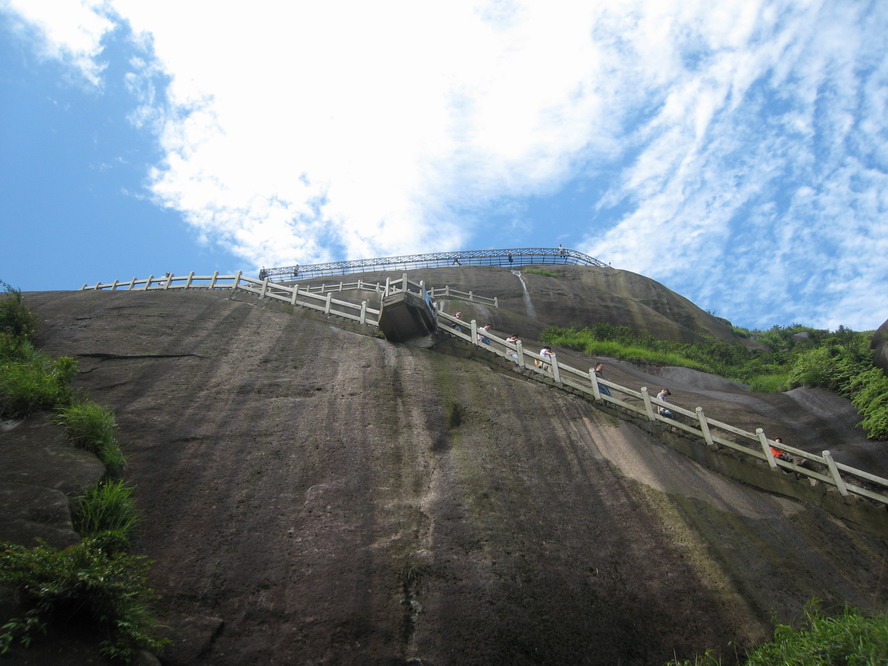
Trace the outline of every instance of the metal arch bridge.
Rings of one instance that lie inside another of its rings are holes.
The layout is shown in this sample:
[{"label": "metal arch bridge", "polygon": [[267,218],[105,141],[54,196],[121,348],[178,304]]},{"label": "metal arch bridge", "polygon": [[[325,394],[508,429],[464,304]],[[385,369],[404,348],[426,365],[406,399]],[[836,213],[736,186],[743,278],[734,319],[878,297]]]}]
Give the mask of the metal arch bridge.
[{"label": "metal arch bridge", "polygon": [[459,266],[503,266],[507,267],[542,264],[585,265],[608,267],[604,262],[572,249],[560,247],[556,248],[525,248],[455,251],[419,254],[335,262],[321,264],[299,265],[260,269],[259,278],[276,282],[288,282],[319,277],[382,270],[403,270]]}]

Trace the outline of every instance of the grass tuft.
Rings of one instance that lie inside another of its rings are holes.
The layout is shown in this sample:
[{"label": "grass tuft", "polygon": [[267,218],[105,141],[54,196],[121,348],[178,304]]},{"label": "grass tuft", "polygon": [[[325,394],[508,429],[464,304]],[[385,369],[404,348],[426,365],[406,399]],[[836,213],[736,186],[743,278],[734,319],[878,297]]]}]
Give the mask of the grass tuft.
[{"label": "grass tuft", "polygon": [[109,553],[122,552],[128,548],[132,531],[140,520],[133,495],[133,488],[121,480],[109,480],[100,483],[90,489],[82,499],[80,509],[75,518],[75,528],[82,537],[97,539],[102,549]]},{"label": "grass tuft", "polygon": [[[791,666],[884,666],[888,661],[888,613],[883,612],[870,617],[865,616],[855,609],[846,606],[840,615],[828,616],[821,610],[817,601],[813,600],[806,605],[803,626],[797,629],[788,625],[778,624],[774,631],[772,640],[758,647],[747,655],[745,666],[772,666],[776,664]],[[668,661],[666,666],[720,666],[721,660],[708,650],[701,658]]]},{"label": "grass tuft", "polygon": [[56,421],[62,425],[75,446],[93,453],[104,463],[112,474],[125,469],[126,462],[115,436],[117,426],[112,412],[94,402],[80,401],[59,409]]}]

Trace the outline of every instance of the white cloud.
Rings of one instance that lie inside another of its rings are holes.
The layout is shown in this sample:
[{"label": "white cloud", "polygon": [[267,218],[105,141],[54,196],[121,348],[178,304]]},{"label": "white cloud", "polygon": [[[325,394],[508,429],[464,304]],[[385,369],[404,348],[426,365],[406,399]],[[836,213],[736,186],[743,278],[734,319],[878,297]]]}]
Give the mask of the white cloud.
[{"label": "white cloud", "polygon": [[[784,323],[796,316],[860,327],[879,325],[855,290],[886,286],[885,261],[860,251],[885,246],[886,101],[888,13],[878,5],[836,2],[672,0],[539,3],[501,0],[424,3],[408,2],[238,3],[120,0],[65,2],[6,0],[6,8],[42,34],[41,50],[80,69],[88,81],[101,82],[102,36],[125,21],[146,53],[131,62],[127,83],[135,99],[131,122],[155,130],[166,158],[150,172],[156,202],[179,211],[210,242],[219,242],[257,266],[463,247],[484,234],[484,207],[495,201],[505,211],[522,209],[512,203],[529,195],[551,195],[572,178],[589,178],[602,194],[594,228],[545,230],[597,257],[661,280],[703,305],[753,325]],[[514,214],[512,230],[539,233],[533,221]],[[159,72],[169,78],[166,88],[158,91]],[[833,267],[827,273],[811,268],[821,262]]]},{"label": "white cloud", "polygon": [[[885,75],[886,51],[882,40],[888,15],[863,16],[862,7],[844,4],[774,5],[758,13],[764,20],[743,30],[755,39],[732,41],[726,32],[708,31],[702,50],[711,55],[677,70],[658,111],[637,135],[641,144],[638,156],[602,204],[603,209],[627,198],[635,204],[614,226],[590,236],[585,249],[614,263],[666,281],[671,287],[726,315],[760,326],[799,320],[823,326],[876,327],[888,314],[882,294],[888,284],[888,259],[882,250],[888,241],[883,194],[886,183],[884,162],[875,146],[885,146]],[[630,33],[624,39],[647,39]]]},{"label": "white cloud", "polygon": [[20,33],[29,33],[38,52],[42,57],[57,59],[69,64],[92,85],[99,85],[104,65],[99,59],[102,49],[101,38],[114,27],[114,23],[103,14],[103,0],[0,0],[0,10],[11,16],[16,16],[20,19],[16,27]]}]

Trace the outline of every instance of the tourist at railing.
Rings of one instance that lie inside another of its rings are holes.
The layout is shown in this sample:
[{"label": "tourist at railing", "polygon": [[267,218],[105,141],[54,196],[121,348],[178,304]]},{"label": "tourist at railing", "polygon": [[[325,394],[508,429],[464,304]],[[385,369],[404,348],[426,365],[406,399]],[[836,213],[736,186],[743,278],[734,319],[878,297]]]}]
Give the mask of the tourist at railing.
[{"label": "tourist at railing", "polygon": [[491,345],[491,339],[487,337],[482,333],[492,329],[492,324],[488,323],[481,328],[478,334],[478,341],[482,344]]},{"label": "tourist at railing", "polygon": [[[789,462],[792,462],[792,458],[786,453],[780,449],[773,446],[769,446],[770,450],[773,457],[779,459]],[[772,440],[776,443],[782,444],[782,437],[776,437]]]},{"label": "tourist at railing", "polygon": [[548,371],[555,355],[550,346],[545,346],[540,350],[539,355],[541,360],[535,360],[535,365],[543,370]]},{"label": "tourist at railing", "polygon": [[[671,410],[663,406],[659,405],[657,407],[658,414],[669,418],[673,418],[674,414]],[[657,395],[658,400],[666,401],[667,396],[671,395],[670,391],[666,388],[663,388]]]},{"label": "tourist at railing", "polygon": [[[603,377],[604,364],[600,362],[594,366],[593,371],[596,377]],[[612,395],[608,387],[598,382],[598,388],[601,393],[608,396],[612,396]]]},{"label": "tourist at railing", "polygon": [[[512,334],[506,340],[507,343],[516,344],[521,341],[516,335]],[[512,351],[510,355],[513,358],[517,359],[518,355],[516,351]]]}]

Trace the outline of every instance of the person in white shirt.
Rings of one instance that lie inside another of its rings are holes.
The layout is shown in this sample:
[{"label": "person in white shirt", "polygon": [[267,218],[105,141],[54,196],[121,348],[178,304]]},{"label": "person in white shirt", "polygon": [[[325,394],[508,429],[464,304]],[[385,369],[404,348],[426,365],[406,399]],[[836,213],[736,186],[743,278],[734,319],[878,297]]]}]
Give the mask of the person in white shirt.
[{"label": "person in white shirt", "polygon": [[550,346],[545,346],[540,350],[539,355],[542,360],[539,365],[544,371],[549,369],[548,363],[551,363],[553,358],[555,355],[552,351]]},{"label": "person in white shirt", "polygon": [[[670,418],[674,416],[673,412],[667,408],[663,406],[658,405],[657,408],[658,414]],[[670,391],[664,387],[657,395],[658,400],[666,401],[667,396],[671,395]]]}]

